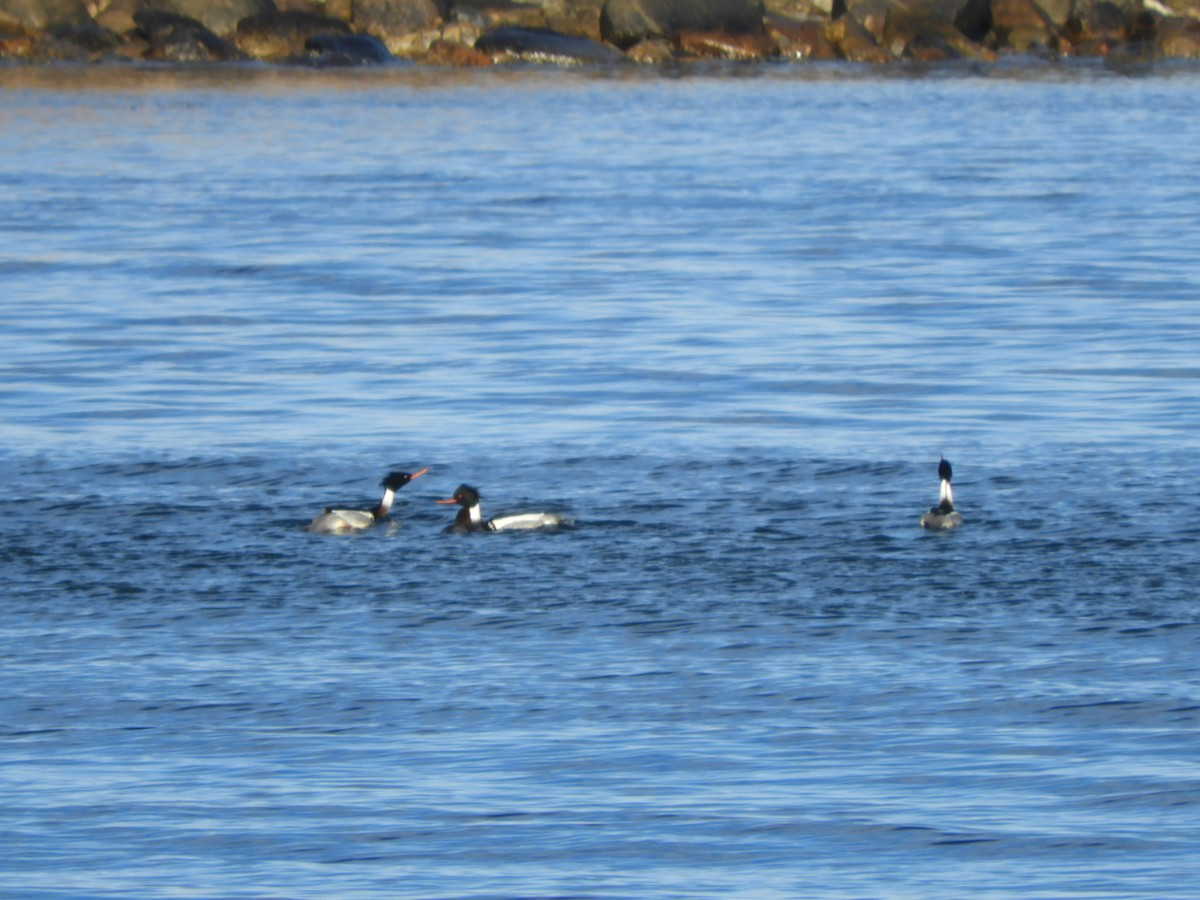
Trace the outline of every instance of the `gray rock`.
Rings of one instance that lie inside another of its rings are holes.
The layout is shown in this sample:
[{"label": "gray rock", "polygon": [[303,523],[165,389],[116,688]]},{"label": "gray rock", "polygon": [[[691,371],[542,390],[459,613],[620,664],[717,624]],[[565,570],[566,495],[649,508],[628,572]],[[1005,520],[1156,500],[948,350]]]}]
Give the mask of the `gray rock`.
[{"label": "gray rock", "polygon": [[159,10],[145,10],[135,14],[134,19],[138,33],[147,41],[149,48],[146,58],[172,62],[240,61],[245,58],[237,48],[214,33],[196,20]]},{"label": "gray rock", "polygon": [[319,34],[351,33],[349,25],[343,21],[316,13],[300,11],[270,12],[243,18],[237,25],[236,41],[241,50],[254,58],[270,60],[302,54],[309,38]]},{"label": "gray rock", "polygon": [[357,30],[371,33],[383,37],[407,34],[431,28],[447,15],[446,0],[352,0],[352,20]]},{"label": "gray rock", "polygon": [[0,24],[6,19],[26,28],[41,30],[54,26],[84,26],[92,21],[82,0],[0,0]]},{"label": "gray rock", "polygon": [[762,32],[765,9],[763,0],[606,0],[601,11],[600,34],[605,41],[623,49],[647,39],[668,38],[685,31],[724,31],[734,35]]},{"label": "gray rock", "polygon": [[233,34],[239,21],[244,18],[262,13],[273,12],[276,8],[273,0],[143,0],[142,11],[157,10],[192,19],[200,23],[217,35],[226,36]]},{"label": "gray rock", "polygon": [[588,38],[564,34],[547,29],[504,26],[485,33],[475,42],[475,48],[494,57],[501,56],[536,62],[547,62],[561,64],[611,64],[628,62],[624,54],[612,48]]},{"label": "gray rock", "polygon": [[390,62],[395,59],[381,40],[369,35],[357,34],[324,33],[311,36],[305,41],[305,50],[308,55],[309,61],[318,65],[340,66],[378,65]]}]

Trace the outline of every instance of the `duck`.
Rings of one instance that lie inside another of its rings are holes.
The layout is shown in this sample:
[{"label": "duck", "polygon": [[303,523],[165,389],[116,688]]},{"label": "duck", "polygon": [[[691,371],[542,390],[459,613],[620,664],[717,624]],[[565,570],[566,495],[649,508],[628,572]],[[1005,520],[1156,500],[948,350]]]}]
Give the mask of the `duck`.
[{"label": "duck", "polygon": [[437,504],[456,504],[461,507],[453,523],[445,528],[443,532],[461,534],[479,532],[529,531],[567,526],[571,520],[555,513],[537,512],[500,516],[483,520],[478,489],[461,483],[450,498],[437,500]]},{"label": "duck", "polygon": [[427,473],[430,470],[426,467],[414,473],[400,472],[391,472],[380,482],[384,490],[381,502],[370,510],[342,509],[327,507],[324,512],[314,518],[304,529],[309,532],[325,534],[341,534],[365,530],[382,520],[388,515],[397,491],[413,480]]},{"label": "duck", "polygon": [[963,524],[963,518],[954,507],[951,483],[953,473],[951,464],[942,455],[938,467],[938,473],[940,481],[939,504],[921,515],[919,523],[922,528],[933,530],[945,530],[955,528]]}]

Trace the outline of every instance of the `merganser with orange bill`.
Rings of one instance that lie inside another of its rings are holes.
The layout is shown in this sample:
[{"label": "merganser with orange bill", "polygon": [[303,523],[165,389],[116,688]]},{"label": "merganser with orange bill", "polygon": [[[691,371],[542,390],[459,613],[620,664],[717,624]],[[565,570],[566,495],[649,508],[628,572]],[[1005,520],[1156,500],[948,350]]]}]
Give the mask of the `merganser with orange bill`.
[{"label": "merganser with orange bill", "polygon": [[500,516],[485,520],[482,516],[479,492],[473,487],[463,484],[457,488],[452,497],[435,501],[439,504],[456,504],[462,507],[458,512],[453,524],[444,529],[445,533],[463,534],[477,532],[529,531],[566,526],[570,524],[570,520],[555,513],[537,512]]},{"label": "merganser with orange bill", "polygon": [[963,517],[955,510],[951,485],[952,475],[952,466],[943,456],[939,462],[938,471],[940,481],[939,504],[923,514],[919,521],[921,527],[932,530],[945,530],[954,528],[963,524]]},{"label": "merganser with orange bill", "polygon": [[414,473],[398,472],[389,473],[381,482],[384,492],[380,503],[371,509],[363,510],[327,508],[303,529],[313,533],[331,534],[340,534],[365,530],[382,520],[388,515],[397,491],[413,480],[429,472],[428,467]]}]

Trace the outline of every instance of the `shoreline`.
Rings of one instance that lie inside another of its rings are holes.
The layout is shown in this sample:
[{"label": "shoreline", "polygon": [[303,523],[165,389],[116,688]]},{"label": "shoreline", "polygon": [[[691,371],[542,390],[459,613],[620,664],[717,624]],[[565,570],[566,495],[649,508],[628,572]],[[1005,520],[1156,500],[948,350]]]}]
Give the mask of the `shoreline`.
[{"label": "shoreline", "polygon": [[86,0],[0,0],[0,72],[27,67],[76,66],[99,69],[133,67],[139,71],[213,66],[289,70],[404,70],[418,67],[435,72],[524,68],[648,73],[658,75],[861,66],[882,70],[969,64],[1007,69],[1019,66],[1042,68],[1093,60],[1131,68],[1200,60],[1200,11],[1179,0],[1110,0],[768,0],[538,0],[522,3],[505,0]]},{"label": "shoreline", "polygon": [[1167,61],[1129,63],[1103,59],[1048,60],[1034,57],[1007,57],[996,62],[898,63],[884,67],[842,62],[825,62],[806,65],[700,63],[669,68],[643,66],[619,69],[599,66],[554,67],[529,63],[474,69],[414,64],[367,67],[324,68],[247,63],[181,64],[153,63],[95,64],[49,63],[0,66],[0,91],[30,90],[99,92],[225,89],[272,90],[326,89],[352,91],[398,86],[419,90],[459,87],[609,83],[631,85],[687,81],[760,80],[775,83],[847,84],[937,80],[966,80],[1071,84],[1147,78],[1184,78],[1200,76],[1200,65]]}]

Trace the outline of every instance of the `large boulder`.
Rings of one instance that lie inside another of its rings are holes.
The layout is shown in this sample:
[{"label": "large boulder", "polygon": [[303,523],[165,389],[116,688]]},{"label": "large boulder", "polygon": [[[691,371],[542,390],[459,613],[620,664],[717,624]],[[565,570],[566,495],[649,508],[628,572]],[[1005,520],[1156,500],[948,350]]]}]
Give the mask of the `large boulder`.
[{"label": "large boulder", "polygon": [[830,23],[827,35],[841,57],[851,62],[878,64],[888,62],[890,57],[886,50],[879,46],[870,30],[851,15],[844,15]]},{"label": "large boulder", "polygon": [[395,59],[382,41],[370,35],[358,34],[323,33],[310,36],[304,44],[308,62],[322,66],[349,66],[378,65],[391,62]]},{"label": "large boulder", "polygon": [[217,35],[196,20],[159,10],[144,10],[133,16],[139,33],[148,43],[147,59],[175,62],[199,62],[240,60],[245,58],[237,48]]},{"label": "large boulder", "polygon": [[142,10],[159,10],[198,21],[208,29],[219,36],[230,36],[235,32],[238,22],[245,17],[275,11],[274,0],[142,0]]},{"label": "large boulder", "polygon": [[272,12],[243,18],[238,24],[236,40],[238,47],[251,57],[267,60],[279,59],[305,54],[307,41],[314,36],[326,34],[347,34],[351,32],[349,25],[343,21],[316,13],[300,11]]},{"label": "large boulder", "polygon": [[1003,47],[1008,47],[1024,52],[1032,49],[1053,47],[1056,41],[1056,27],[1044,9],[1034,0],[991,0],[993,45]]},{"label": "large boulder", "polygon": [[774,37],[767,33],[730,35],[724,32],[687,32],[679,33],[677,40],[680,52],[685,56],[712,59],[739,61],[760,61],[780,56],[780,45]]},{"label": "large boulder", "polygon": [[604,40],[624,49],[644,40],[658,38],[672,38],[683,32],[706,32],[723,31],[734,35],[762,32],[765,9],[763,0],[606,0],[601,11],[600,32]]},{"label": "large boulder", "polygon": [[447,16],[447,8],[443,0],[351,0],[352,22],[357,30],[373,34],[384,39],[412,33],[431,28]]},{"label": "large boulder", "polygon": [[1108,0],[1076,0],[1072,13],[1063,31],[1080,51],[1104,53],[1112,46],[1123,42],[1128,38],[1130,21],[1126,12],[1121,6]]},{"label": "large boulder", "polygon": [[[948,25],[954,27],[971,41],[981,42],[992,28],[991,0],[890,0],[886,28],[890,32],[902,32],[911,24],[920,24],[920,30],[941,30],[939,26]],[[852,0],[847,8],[853,13],[857,3]]]},{"label": "large boulder", "polygon": [[1155,40],[1155,50],[1159,55],[1171,58],[1200,59],[1200,21],[1192,18],[1166,17],[1159,24]]},{"label": "large boulder", "polygon": [[548,62],[562,65],[581,64],[611,64],[628,62],[624,54],[608,46],[585,37],[568,35],[546,29],[504,26],[485,33],[475,42],[475,48],[498,60],[511,59],[534,62]]},{"label": "large boulder", "polygon": [[813,60],[830,60],[838,58],[838,54],[827,34],[828,20],[817,16],[810,16],[800,19],[776,13],[768,13],[765,21],[769,34],[776,40],[782,56],[794,59]]},{"label": "large boulder", "polygon": [[30,29],[41,30],[54,26],[83,26],[92,21],[82,0],[0,0],[0,24],[9,23]]}]

